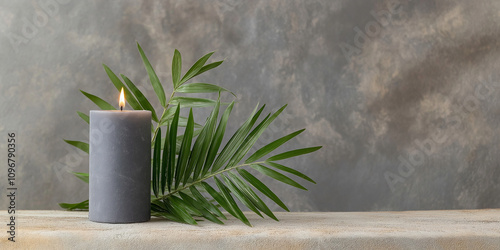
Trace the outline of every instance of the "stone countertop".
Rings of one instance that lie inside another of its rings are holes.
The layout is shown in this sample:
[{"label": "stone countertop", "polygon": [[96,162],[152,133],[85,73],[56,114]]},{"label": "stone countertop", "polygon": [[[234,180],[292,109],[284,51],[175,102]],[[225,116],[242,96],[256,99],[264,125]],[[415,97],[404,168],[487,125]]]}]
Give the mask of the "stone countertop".
[{"label": "stone countertop", "polygon": [[133,224],[105,224],[90,222],[87,218],[88,212],[45,211],[27,210],[16,211],[16,242],[8,242],[7,225],[10,215],[4,210],[0,212],[3,235],[0,241],[0,249],[186,249],[347,249],[500,249],[500,209],[479,210],[425,211],[385,212],[341,212],[275,213],[281,222],[276,222],[270,219],[263,219],[254,214],[247,213],[253,227],[248,227],[236,219],[230,217],[223,226],[206,221],[200,221],[198,226],[187,225],[154,218],[150,222]]}]

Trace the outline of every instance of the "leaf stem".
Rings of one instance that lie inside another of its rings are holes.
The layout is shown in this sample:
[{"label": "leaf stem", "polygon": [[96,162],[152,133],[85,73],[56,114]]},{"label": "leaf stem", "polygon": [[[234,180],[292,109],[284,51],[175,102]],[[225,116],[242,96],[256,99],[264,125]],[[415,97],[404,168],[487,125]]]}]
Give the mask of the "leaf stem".
[{"label": "leaf stem", "polygon": [[192,182],[187,185],[185,185],[174,190],[164,195],[163,195],[151,200],[151,202],[167,198],[173,195],[173,194],[188,188],[192,186],[202,182],[217,175],[221,174],[240,167],[258,164],[262,164],[266,162],[265,161],[261,161],[259,162],[255,162],[242,164],[223,169],[206,176],[196,181]]},{"label": "leaf stem", "polygon": [[159,119],[158,124],[154,132],[154,134],[151,143],[153,143],[154,142],[161,124],[161,119],[167,110],[171,100],[175,94],[176,92],[176,90],[175,87],[165,107],[163,107],[164,109],[161,116],[160,117],[160,121]]}]

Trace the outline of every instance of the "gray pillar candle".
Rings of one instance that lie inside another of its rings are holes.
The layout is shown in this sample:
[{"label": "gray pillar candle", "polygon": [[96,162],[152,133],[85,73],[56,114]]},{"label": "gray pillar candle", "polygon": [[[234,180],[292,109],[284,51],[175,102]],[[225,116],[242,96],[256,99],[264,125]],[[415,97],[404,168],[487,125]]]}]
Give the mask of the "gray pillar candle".
[{"label": "gray pillar candle", "polygon": [[113,223],[131,223],[148,221],[150,217],[150,210],[151,152],[151,111],[103,111],[91,110],[90,115],[90,148],[89,219],[96,222]]}]

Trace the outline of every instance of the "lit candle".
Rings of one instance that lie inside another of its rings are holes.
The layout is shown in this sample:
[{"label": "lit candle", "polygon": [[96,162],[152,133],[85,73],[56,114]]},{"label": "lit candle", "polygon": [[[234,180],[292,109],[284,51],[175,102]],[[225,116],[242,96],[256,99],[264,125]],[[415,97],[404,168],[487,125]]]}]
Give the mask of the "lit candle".
[{"label": "lit candle", "polygon": [[90,144],[89,217],[90,221],[109,223],[131,223],[148,221],[150,217],[150,210],[151,152],[151,111],[133,111],[123,110],[125,103],[125,97],[122,89],[119,102],[120,110],[90,110]]}]

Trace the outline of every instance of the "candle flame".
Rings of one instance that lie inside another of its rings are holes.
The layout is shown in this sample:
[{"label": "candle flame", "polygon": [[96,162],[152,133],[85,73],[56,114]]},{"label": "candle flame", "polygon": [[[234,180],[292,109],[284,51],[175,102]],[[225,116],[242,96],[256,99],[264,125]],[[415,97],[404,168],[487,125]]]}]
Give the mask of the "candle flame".
[{"label": "candle flame", "polygon": [[119,106],[122,111],[125,106],[125,100],[124,91],[123,87],[122,87],[119,99]]}]

